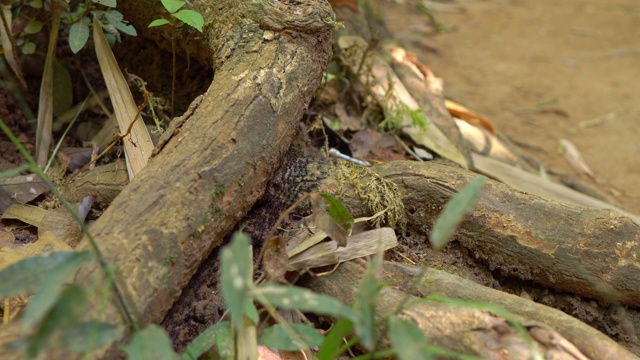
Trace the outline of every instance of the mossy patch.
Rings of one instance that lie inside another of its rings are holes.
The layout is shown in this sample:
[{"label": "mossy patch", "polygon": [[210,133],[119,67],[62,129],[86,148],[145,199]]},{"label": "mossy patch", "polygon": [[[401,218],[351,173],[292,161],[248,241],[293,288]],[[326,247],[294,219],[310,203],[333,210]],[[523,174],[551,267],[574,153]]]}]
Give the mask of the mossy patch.
[{"label": "mossy patch", "polygon": [[385,212],[380,216],[373,220],[373,225],[378,227],[384,224],[394,228],[399,226],[404,233],[406,226],[406,220],[404,214],[404,205],[401,199],[397,186],[392,182],[381,177],[368,168],[342,160],[336,162],[338,185],[336,193],[338,197],[343,197],[350,191],[354,191],[357,196],[361,199],[366,208],[365,210],[372,215],[381,212]]}]

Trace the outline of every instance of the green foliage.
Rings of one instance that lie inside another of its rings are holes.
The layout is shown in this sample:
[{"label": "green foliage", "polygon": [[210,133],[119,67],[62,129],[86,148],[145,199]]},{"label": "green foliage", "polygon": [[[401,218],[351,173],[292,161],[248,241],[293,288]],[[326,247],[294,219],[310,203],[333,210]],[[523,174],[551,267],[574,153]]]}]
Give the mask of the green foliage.
[{"label": "green foliage", "polygon": [[15,345],[25,346],[28,358],[36,358],[54,338],[68,350],[76,352],[86,351],[119,339],[122,335],[120,331],[111,325],[94,321],[83,321],[82,316],[85,312],[88,296],[85,289],[72,285],[67,285],[68,278],[81,266],[91,259],[90,252],[55,252],[26,258],[7,267],[0,272],[0,298],[7,298],[23,294],[35,293],[25,308],[21,323],[24,333],[29,334]]},{"label": "green foliage", "polygon": [[[71,49],[75,54],[85,47],[89,39],[92,25],[91,17],[96,16],[107,34],[107,38],[111,44],[120,41],[120,33],[132,36],[138,35],[135,28],[123,19],[123,15],[115,9],[117,5],[117,0],[82,0],[71,8],[68,2],[59,0],[55,2],[62,10],[61,17],[63,24],[68,25],[62,27],[62,31],[68,34],[68,41]],[[36,53],[36,44],[31,40],[45,28],[46,22],[50,19],[51,5],[44,8],[48,11],[40,18],[32,18],[17,35],[16,44],[25,55]],[[22,3],[13,4],[15,14],[19,14],[26,6],[35,9],[43,9],[43,0],[33,0]]]},{"label": "green foliage", "polygon": [[476,177],[448,202],[445,206],[442,212],[436,221],[430,234],[430,241],[434,249],[438,251],[442,250],[450,240],[455,229],[462,220],[465,214],[475,203],[482,189],[486,178],[482,177]]},{"label": "green foliage", "polygon": [[343,228],[350,233],[354,223],[354,219],[348,210],[338,199],[331,195],[326,193],[319,193],[322,197],[328,204],[327,210],[332,219]]},{"label": "green foliage", "polygon": [[232,320],[235,326],[241,326],[247,303],[251,301],[248,295],[249,289],[253,286],[252,281],[252,275],[253,269],[250,248],[250,240],[248,236],[243,234],[234,234],[230,245],[221,250],[221,290]]},{"label": "green foliage", "polygon": [[169,14],[171,20],[163,18],[153,20],[147,27],[155,27],[169,24],[171,25],[175,25],[175,19],[176,19],[196,29],[200,32],[203,30],[204,20],[203,16],[198,12],[193,10],[185,9],[180,10],[187,2],[180,0],[161,0],[162,4]]},{"label": "green foliage", "polygon": [[395,316],[389,318],[389,329],[390,339],[397,353],[398,357],[402,360],[418,360],[420,359],[427,360],[434,359],[428,347],[428,340],[422,331],[413,322],[395,317]]},{"label": "green foliage", "polygon": [[403,125],[405,116],[407,116],[412,120],[412,125],[424,130],[425,130],[428,124],[428,120],[421,109],[411,109],[405,104],[399,103],[390,114],[385,113],[385,118],[378,126],[384,130],[394,130],[399,128]]},{"label": "green foliage", "polygon": [[93,320],[79,322],[72,327],[62,336],[60,342],[63,347],[77,353],[89,350],[93,348],[98,348],[118,340],[124,335],[116,326],[109,324]]},{"label": "green foliage", "polygon": [[353,307],[356,315],[354,319],[354,325],[356,332],[359,337],[362,344],[367,350],[371,351],[375,350],[376,345],[375,340],[375,332],[374,320],[377,298],[377,294],[380,288],[380,284],[376,278],[376,274],[380,268],[381,264],[381,260],[380,256],[376,256],[369,264],[367,271],[361,280],[354,302]]},{"label": "green foliage", "polygon": [[135,334],[129,343],[122,348],[128,356],[129,359],[144,360],[175,360],[179,359],[178,355],[173,350],[172,344],[165,331],[160,327],[156,325],[150,325],[145,329]]},{"label": "green foliage", "polygon": [[0,278],[3,279],[0,283],[0,298],[5,298],[33,292],[41,286],[47,279],[48,275],[53,273],[55,277],[63,277],[64,274],[68,274],[75,269],[89,258],[90,254],[86,252],[54,252],[44,255],[36,256],[27,258],[12,264],[0,272]]},{"label": "green foliage", "polygon": [[330,360],[335,358],[342,354],[345,349],[343,349],[343,339],[349,335],[353,327],[353,322],[347,318],[343,317],[338,320],[329,332],[320,346],[317,355],[318,360]]},{"label": "green foliage", "polygon": [[304,342],[303,344],[298,343],[290,338],[283,326],[278,324],[265,329],[258,338],[258,343],[270,348],[288,351],[294,351],[317,347],[323,342],[324,336],[315,328],[300,324],[288,324],[298,335]]},{"label": "green foliage", "polygon": [[253,293],[254,296],[260,295],[269,303],[284,309],[297,309],[301,311],[306,311],[318,314],[329,315],[336,317],[345,317],[351,319],[355,319],[356,315],[353,309],[334,298],[329,296],[315,293],[310,290],[297,287],[272,284],[267,283],[257,288]]},{"label": "green foliage", "polygon": [[195,338],[185,350],[182,356],[182,360],[197,360],[199,357],[218,343],[220,338],[230,338],[231,334],[231,329],[230,322],[222,322],[208,328]]},{"label": "green foliage", "polygon": [[83,17],[77,21],[72,24],[69,29],[69,43],[71,50],[75,53],[79,52],[83,48],[87,42],[89,38],[91,21],[88,17]]}]

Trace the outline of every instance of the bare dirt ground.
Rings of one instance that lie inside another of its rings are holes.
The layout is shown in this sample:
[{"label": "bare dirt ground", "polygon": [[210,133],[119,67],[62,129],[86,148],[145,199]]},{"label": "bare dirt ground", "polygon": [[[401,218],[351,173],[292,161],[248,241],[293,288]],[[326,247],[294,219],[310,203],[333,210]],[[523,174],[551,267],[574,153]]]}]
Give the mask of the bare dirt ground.
[{"label": "bare dirt ground", "polygon": [[599,190],[614,197],[617,202],[631,212],[640,213],[640,104],[637,100],[640,88],[640,2],[633,0],[600,1],[596,0],[459,0],[447,3],[461,6],[465,11],[459,13],[439,11],[434,16],[451,31],[430,36],[429,20],[409,5],[385,2],[383,14],[390,30],[438,76],[444,79],[446,96],[466,105],[489,118],[499,130],[524,147],[525,151],[541,160],[550,171],[572,177],[580,176],[558,152],[560,138],[566,138],[575,144],[595,175],[595,184]]}]

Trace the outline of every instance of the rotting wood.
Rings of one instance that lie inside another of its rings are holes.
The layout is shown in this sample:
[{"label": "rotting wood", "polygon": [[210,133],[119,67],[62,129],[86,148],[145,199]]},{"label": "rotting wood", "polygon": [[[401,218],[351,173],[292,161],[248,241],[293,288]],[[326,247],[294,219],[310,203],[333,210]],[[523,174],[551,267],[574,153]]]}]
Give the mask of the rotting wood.
[{"label": "rotting wood", "polygon": [[[288,149],[299,121],[320,83],[324,69],[331,58],[330,35],[334,16],[329,4],[319,0],[303,0],[294,2],[272,2],[267,8],[260,2],[230,1],[226,2],[193,1],[194,6],[208,19],[204,34],[191,36],[191,41],[175,42],[181,46],[197,45],[198,55],[214,67],[215,77],[197,110],[181,130],[122,192],[94,225],[91,230],[107,262],[117,267],[118,284],[137,323],[159,323],[204,258],[221,243],[223,238],[262,195],[266,183],[280,164],[283,155]],[[160,17],[160,2],[123,2],[122,11],[143,33],[151,19]],[[109,322],[123,325],[119,309],[111,304],[97,315]],[[100,274],[95,265],[82,270],[75,278],[76,283],[86,284]],[[1,339],[11,338],[4,327],[0,332]],[[79,249],[87,248],[85,241]]]},{"label": "rotting wood", "polygon": [[[640,307],[640,266],[636,260],[640,252],[640,227],[630,218],[613,210],[592,208],[562,203],[521,192],[494,180],[488,180],[474,208],[463,220],[453,239],[469,250],[476,259],[506,276],[531,281],[554,289],[608,302]],[[446,202],[477,175],[443,161],[435,161],[424,163],[409,161],[395,161],[371,167],[375,173],[396,184],[401,195],[409,231],[427,238],[432,226]],[[277,174],[279,192],[267,192],[287,195],[272,196],[269,201],[278,208],[285,208],[296,198],[291,195],[301,189],[317,189],[339,196],[355,217],[370,216],[363,203],[347,185],[340,182],[338,171],[331,164],[300,159],[308,171],[289,163],[288,168],[297,168],[295,172],[284,170]],[[364,177],[359,179],[364,187],[368,179]],[[336,195],[336,188],[347,190]]]},{"label": "rotting wood", "polygon": [[[226,46],[224,53],[214,57],[215,77],[200,106],[180,131],[149,164],[141,174],[118,196],[92,229],[108,261],[116,263],[132,308],[140,313],[139,321],[156,323],[160,321],[200,263],[232,228],[262,194],[264,186],[289,146],[297,124],[319,84],[322,72],[331,56],[329,41],[332,13],[328,5],[320,1],[306,1],[293,5],[284,4],[256,10],[247,5],[230,4],[214,7],[203,1],[195,4],[208,19],[216,19],[203,36],[219,42],[236,37],[238,42],[217,44],[216,49]],[[265,18],[281,17],[280,31],[268,30],[261,26]]]},{"label": "rotting wood", "polygon": [[[474,208],[461,224],[453,238],[493,270],[497,270],[506,276],[533,281],[544,286],[608,302],[640,307],[640,265],[636,260],[640,252],[640,227],[631,219],[613,210],[590,208],[559,203],[515,190],[504,184],[488,179]],[[434,162],[426,164],[406,161],[397,161],[373,167],[375,172],[398,185],[405,206],[408,222],[414,231],[427,235],[445,203],[461,188],[477,175],[456,167]]]},{"label": "rotting wood", "polygon": [[[397,268],[402,265],[387,264],[379,277],[388,284],[379,293],[377,299],[376,319],[380,320],[384,316],[394,313],[417,324],[433,345],[438,345],[448,349],[483,358],[503,357],[507,359],[519,359],[532,358],[530,348],[509,323],[503,318],[488,311],[481,310],[472,306],[466,307],[434,301],[419,301],[419,297],[414,296],[417,290],[409,291],[405,283],[407,274],[400,274]],[[573,326],[581,326],[586,332],[582,335],[561,331],[557,332],[539,322],[539,319],[532,319],[525,313],[514,313],[532,338],[536,348],[546,358],[557,358],[585,359],[583,352],[592,359],[637,359],[634,355],[595,330],[573,319]],[[350,262],[341,265],[336,271],[329,275],[305,280],[304,285],[320,293],[332,296],[348,304],[354,301],[360,281],[365,269],[362,263]],[[467,281],[448,274],[441,274],[448,278],[445,285],[438,288],[441,294],[448,285]],[[383,346],[388,344],[388,340],[378,333],[378,338],[383,338]],[[571,317],[559,315],[566,322],[571,322]],[[552,312],[559,312],[540,305],[536,305]],[[464,285],[482,287],[470,282]],[[573,337],[566,340],[565,332]],[[498,293],[498,291],[487,289],[485,290]],[[438,271],[427,269],[433,273]]]},{"label": "rotting wood", "polygon": [[384,269],[381,280],[397,289],[419,297],[424,297],[436,294],[443,295],[451,298],[475,302],[488,303],[501,306],[524,322],[536,321],[548,325],[576,346],[585,354],[592,359],[618,359],[635,358],[628,351],[605,335],[573,317],[568,315],[561,311],[539,304],[527,299],[483,286],[444,271],[428,268],[420,268],[394,263],[385,263]]}]

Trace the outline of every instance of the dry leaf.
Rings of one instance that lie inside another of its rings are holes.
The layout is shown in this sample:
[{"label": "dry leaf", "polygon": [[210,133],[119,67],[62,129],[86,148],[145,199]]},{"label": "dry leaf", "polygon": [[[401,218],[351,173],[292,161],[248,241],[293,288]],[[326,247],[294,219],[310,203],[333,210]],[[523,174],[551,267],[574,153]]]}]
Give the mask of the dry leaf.
[{"label": "dry leaf", "polygon": [[358,11],[358,4],[357,0],[329,0],[330,5],[335,9],[336,8],[345,6],[356,12]]},{"label": "dry leaf", "polygon": [[0,225],[0,248],[13,245],[15,241],[15,237],[13,233],[7,228],[3,226]]},{"label": "dry leaf", "polygon": [[36,242],[13,248],[10,247],[0,248],[0,269],[3,269],[10,265],[27,257],[55,251],[68,251],[72,250],[71,247],[51,233],[46,233],[41,235]]},{"label": "dry leaf", "polygon": [[563,150],[563,154],[564,158],[568,161],[573,168],[581,174],[589,177],[593,179],[595,178],[594,174],[584,160],[576,146],[570,141],[566,139],[560,139],[560,145]]},{"label": "dry leaf", "polygon": [[20,175],[4,179],[0,179],[0,212],[2,212],[8,208],[12,203],[26,203],[41,195],[49,192],[49,187],[36,175],[31,174],[29,175]]},{"label": "dry leaf", "polygon": [[335,112],[338,117],[340,121],[340,129],[345,130],[358,131],[364,127],[364,125],[359,117],[349,115],[346,110],[344,103],[337,103],[335,106]]},{"label": "dry leaf", "polygon": [[477,127],[483,128],[491,133],[495,135],[496,131],[495,128],[491,122],[481,115],[467,108],[462,105],[448,99],[444,101],[447,109],[451,115]]},{"label": "dry leaf", "polygon": [[39,167],[43,170],[48,160],[52,134],[53,110],[54,98],[53,89],[55,58],[55,52],[57,41],[60,22],[60,11],[58,6],[52,6],[52,22],[47,53],[40,87],[36,135],[36,152],[35,157]]},{"label": "dry leaf", "polygon": [[288,268],[289,271],[330,265],[374,254],[388,249],[394,247],[398,244],[394,230],[390,228],[384,228],[376,229],[349,236],[346,247],[338,247],[337,243],[333,240],[316,245],[290,258]]},{"label": "dry leaf", "polygon": [[[8,30],[11,31],[12,16],[11,5],[0,4],[0,11],[4,12],[0,18],[0,44],[4,54],[5,59],[20,82],[20,84],[25,90],[27,86],[20,68],[16,60],[17,56],[14,52],[13,45],[11,39],[12,34],[4,30]],[[4,22],[5,18],[7,22],[6,27]]]},{"label": "dry leaf", "polygon": [[263,267],[265,274],[266,280],[269,281],[281,283],[286,283],[285,277],[284,277],[287,271],[288,257],[286,250],[286,240],[282,237],[278,236],[278,237],[271,239],[266,242],[266,248],[263,257]]},{"label": "dry leaf", "polygon": [[[104,79],[108,89],[110,97],[118,123],[120,127],[120,132],[124,134],[138,114],[138,110],[128,85],[121,71],[106,39],[101,25],[95,16],[93,22],[93,36],[95,43],[96,53]],[[150,136],[144,122],[138,119],[131,128],[130,134],[123,139],[128,166],[130,170],[129,174],[131,179],[145,167],[150,157],[154,147]]]},{"label": "dry leaf", "polygon": [[12,219],[21,221],[25,223],[36,227],[40,226],[44,217],[46,210],[32,205],[14,204],[7,208],[0,218],[1,219]]}]

